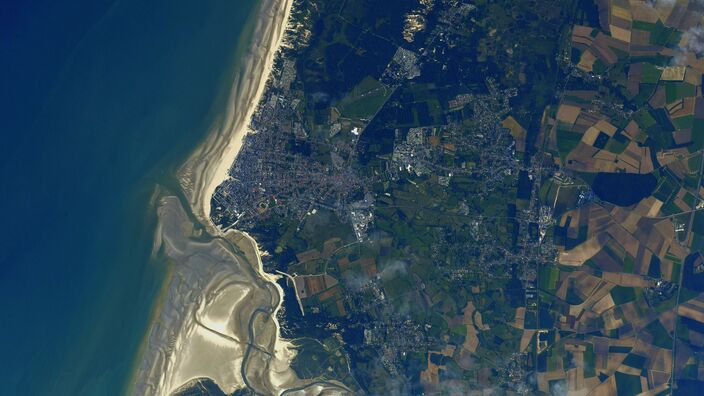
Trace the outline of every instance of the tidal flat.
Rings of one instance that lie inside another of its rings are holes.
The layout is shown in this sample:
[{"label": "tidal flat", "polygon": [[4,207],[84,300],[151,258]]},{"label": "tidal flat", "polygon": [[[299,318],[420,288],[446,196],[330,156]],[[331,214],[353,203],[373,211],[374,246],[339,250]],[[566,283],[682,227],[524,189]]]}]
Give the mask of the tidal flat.
[{"label": "tidal flat", "polygon": [[221,237],[212,237],[196,226],[177,196],[165,196],[159,199],[157,212],[159,221],[155,237],[155,255],[163,256],[172,268],[166,292],[151,328],[132,392],[138,394],[168,395],[182,391],[205,379],[210,379],[224,392],[228,393],[246,387],[260,394],[296,393],[301,394],[345,394],[348,390],[336,382],[315,382],[300,380],[289,365],[297,352],[290,344],[280,338],[276,313],[280,306],[282,291],[275,281],[276,277],[262,271],[258,248],[254,240],[245,233],[230,230]]}]

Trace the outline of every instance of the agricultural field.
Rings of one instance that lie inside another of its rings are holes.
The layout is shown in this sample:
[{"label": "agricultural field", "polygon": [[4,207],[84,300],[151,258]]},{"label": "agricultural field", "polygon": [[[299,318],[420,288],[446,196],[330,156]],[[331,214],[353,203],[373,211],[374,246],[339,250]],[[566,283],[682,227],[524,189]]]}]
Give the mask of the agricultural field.
[{"label": "agricultural field", "polygon": [[544,180],[540,188],[540,201],[551,208],[556,218],[551,234],[559,252],[556,263],[542,266],[537,274],[541,310],[545,309],[556,330],[548,330],[548,343],[536,347],[540,389],[546,392],[563,385],[573,394],[671,394],[690,394],[694,383],[704,384],[700,369],[704,363],[696,353],[704,336],[704,321],[701,288],[693,285],[703,268],[700,250],[704,248],[704,216],[700,211],[704,194],[701,181],[704,136],[702,86],[703,64],[681,47],[693,23],[686,1],[654,6],[644,2],[616,0],[599,4],[599,22],[573,26],[571,58],[579,72],[575,80],[568,82],[560,100],[543,118],[544,148],[561,173]]}]

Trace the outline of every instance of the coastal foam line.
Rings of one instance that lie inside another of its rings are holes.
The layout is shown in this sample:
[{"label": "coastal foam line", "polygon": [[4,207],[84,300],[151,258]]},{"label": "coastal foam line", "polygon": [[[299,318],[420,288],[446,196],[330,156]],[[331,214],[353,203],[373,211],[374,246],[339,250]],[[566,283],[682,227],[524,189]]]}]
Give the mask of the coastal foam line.
[{"label": "coastal foam line", "polygon": [[249,131],[250,122],[264,92],[278,51],[282,44],[289,22],[293,0],[263,0],[259,8],[259,14],[255,23],[251,47],[244,60],[233,79],[224,119],[211,130],[206,139],[191,155],[179,171],[179,179],[185,194],[188,198],[194,214],[199,220],[214,235],[220,233],[210,219],[211,200],[216,188],[229,177],[228,172],[242,147],[244,138]]}]

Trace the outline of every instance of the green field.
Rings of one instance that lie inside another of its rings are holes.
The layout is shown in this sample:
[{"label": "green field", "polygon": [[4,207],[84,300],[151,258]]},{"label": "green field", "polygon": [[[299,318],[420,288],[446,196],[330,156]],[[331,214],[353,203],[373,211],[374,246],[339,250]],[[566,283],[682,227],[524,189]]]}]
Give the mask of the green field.
[{"label": "green field", "polygon": [[694,124],[694,116],[692,115],[688,115],[686,116],[680,117],[672,119],[672,122],[674,126],[678,129],[689,129],[693,128]]},{"label": "green field", "polygon": [[656,319],[644,328],[653,336],[652,344],[661,348],[668,349],[672,349],[673,341],[670,335],[660,322],[660,321]]},{"label": "green field", "polygon": [[554,293],[556,289],[556,285],[559,278],[560,270],[555,266],[551,265],[547,265],[540,268],[538,279],[539,288],[545,291],[550,293]]},{"label": "green field", "polygon": [[665,84],[666,94],[666,99],[667,103],[671,103],[684,98],[689,97],[693,97],[696,92],[696,87],[688,83],[684,82],[670,82]]},{"label": "green field", "polygon": [[386,101],[392,92],[389,88],[385,86],[371,76],[367,76],[357,85],[352,90],[347,96],[340,101],[337,105],[342,117],[354,119],[369,119],[377,112]]},{"label": "green field", "polygon": [[583,356],[584,360],[584,367],[583,369],[585,378],[590,378],[596,376],[596,368],[595,363],[596,355],[594,352],[593,345],[588,343]]},{"label": "green field", "polygon": [[637,111],[633,116],[634,121],[639,125],[641,129],[646,130],[653,126],[654,126],[658,123],[649,113],[646,108],[644,108]]},{"label": "green field", "polygon": [[640,376],[632,375],[616,371],[615,376],[617,388],[617,396],[632,396],[638,394],[642,392]]},{"label": "green field", "polygon": [[564,163],[567,155],[578,145],[581,140],[582,136],[581,134],[572,132],[568,130],[557,128],[557,144],[560,157],[563,163]]},{"label": "green field", "polygon": [[624,304],[635,300],[636,296],[635,289],[631,287],[615,286],[610,292],[615,304],[618,305]]},{"label": "green field", "polygon": [[623,364],[627,365],[634,368],[641,369],[642,369],[647,359],[646,357],[637,354],[633,354],[631,353],[624,359]]},{"label": "green field", "polygon": [[656,23],[652,23],[643,21],[633,21],[632,28],[634,29],[646,31],[650,32],[650,38],[649,40],[650,44],[665,46],[669,46],[669,47],[677,45],[681,37],[681,33],[675,28],[667,27],[658,19]]},{"label": "green field", "polygon": [[662,74],[662,70],[657,68],[653,65],[649,63],[644,63],[643,65],[641,82],[648,84],[654,84],[658,82]]}]

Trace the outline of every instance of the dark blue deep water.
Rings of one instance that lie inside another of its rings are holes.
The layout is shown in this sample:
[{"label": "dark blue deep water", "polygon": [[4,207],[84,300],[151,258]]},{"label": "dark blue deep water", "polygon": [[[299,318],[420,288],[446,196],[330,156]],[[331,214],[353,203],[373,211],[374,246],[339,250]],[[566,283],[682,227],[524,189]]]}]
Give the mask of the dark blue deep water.
[{"label": "dark blue deep water", "polygon": [[150,200],[156,184],[170,179],[174,169],[202,138],[223,108],[230,76],[240,57],[237,44],[246,43],[249,23],[256,10],[257,0],[195,2],[179,0],[139,1],[135,0],[33,1],[7,0],[0,4],[0,203],[3,218],[0,222],[0,353],[3,363],[0,373],[1,395],[110,395],[124,392],[166,271],[165,265],[149,261],[154,221]]}]

